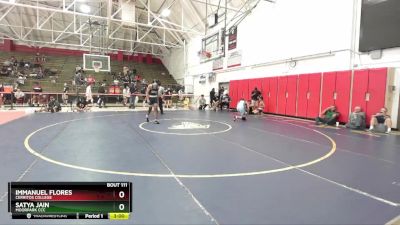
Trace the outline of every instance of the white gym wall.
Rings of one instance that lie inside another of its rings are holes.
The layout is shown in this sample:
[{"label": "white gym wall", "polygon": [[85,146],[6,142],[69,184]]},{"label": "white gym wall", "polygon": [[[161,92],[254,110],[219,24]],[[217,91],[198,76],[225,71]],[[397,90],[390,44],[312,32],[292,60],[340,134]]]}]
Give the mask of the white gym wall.
[{"label": "white gym wall", "polygon": [[[164,58],[163,62],[171,73],[178,79],[188,76],[194,76],[194,95],[208,94],[212,87],[217,88],[218,83],[236,79],[241,79],[271,76],[342,70],[363,68],[384,67],[400,67],[400,48],[383,50],[381,59],[371,59],[370,54],[351,54],[351,49],[358,51],[358,41],[361,0],[277,0],[274,4],[262,0],[253,11],[238,27],[237,50],[242,50],[242,63],[241,67],[216,71],[217,75],[216,81],[211,83],[199,84],[198,80],[200,74],[212,72],[212,62],[201,64],[197,53],[201,50],[201,37],[188,40],[185,49],[172,50],[170,56]],[[290,67],[288,61],[292,58],[298,58],[296,67]],[[187,65],[185,70],[184,60]],[[183,56],[186,51],[186,57]]]}]

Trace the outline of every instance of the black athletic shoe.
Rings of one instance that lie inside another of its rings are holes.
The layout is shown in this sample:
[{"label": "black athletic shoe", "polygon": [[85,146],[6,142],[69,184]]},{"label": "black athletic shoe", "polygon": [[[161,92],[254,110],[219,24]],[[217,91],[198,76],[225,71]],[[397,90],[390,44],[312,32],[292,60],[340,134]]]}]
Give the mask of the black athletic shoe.
[{"label": "black athletic shoe", "polygon": [[160,124],[160,122],[156,120],[153,122],[156,124]]},{"label": "black athletic shoe", "polygon": [[146,122],[150,122],[148,117],[147,119],[146,117]]}]

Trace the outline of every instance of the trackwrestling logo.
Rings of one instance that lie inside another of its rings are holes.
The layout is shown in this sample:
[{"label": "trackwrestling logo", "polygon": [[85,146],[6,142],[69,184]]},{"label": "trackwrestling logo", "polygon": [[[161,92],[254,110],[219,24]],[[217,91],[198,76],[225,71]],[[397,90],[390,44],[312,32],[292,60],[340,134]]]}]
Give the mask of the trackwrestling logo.
[{"label": "trackwrestling logo", "polygon": [[181,124],[172,125],[171,127],[168,127],[168,129],[175,130],[192,129],[207,129],[211,126],[209,124],[205,124],[205,125],[197,123],[189,122],[181,122]]}]

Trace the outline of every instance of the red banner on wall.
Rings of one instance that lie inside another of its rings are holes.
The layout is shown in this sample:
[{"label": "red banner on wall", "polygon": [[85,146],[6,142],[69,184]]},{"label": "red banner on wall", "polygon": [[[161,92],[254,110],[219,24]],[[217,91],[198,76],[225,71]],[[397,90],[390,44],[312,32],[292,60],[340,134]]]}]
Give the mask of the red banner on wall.
[{"label": "red banner on wall", "polygon": [[229,29],[228,44],[228,50],[231,50],[236,49],[237,45],[237,26],[234,26]]}]

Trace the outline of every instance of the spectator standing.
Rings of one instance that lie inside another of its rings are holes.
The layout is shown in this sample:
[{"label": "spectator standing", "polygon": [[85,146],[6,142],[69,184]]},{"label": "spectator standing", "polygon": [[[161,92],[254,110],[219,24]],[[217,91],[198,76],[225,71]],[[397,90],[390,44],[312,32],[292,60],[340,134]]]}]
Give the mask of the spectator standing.
[{"label": "spectator standing", "polygon": [[34,66],[35,68],[40,66],[41,59],[40,58],[40,54],[38,53],[37,52],[34,58]]},{"label": "spectator standing", "polygon": [[75,73],[76,73],[80,71],[82,69],[80,65],[76,65],[75,69]]},{"label": "spectator standing", "polygon": [[86,88],[85,96],[86,98],[86,102],[89,104],[93,103],[93,99],[91,87],[91,84],[89,83]]},{"label": "spectator standing", "polygon": [[165,91],[164,87],[161,86],[161,81],[158,81],[159,89],[158,88],[159,94],[158,92],[159,99],[159,103],[160,113],[163,114],[164,114],[163,107],[163,103]]},{"label": "spectator standing", "polygon": [[251,93],[251,104],[254,108],[257,104],[257,102],[260,95],[261,97],[261,93],[257,88],[256,86],[253,91]]},{"label": "spectator standing", "polygon": [[24,85],[25,83],[26,78],[23,76],[21,75],[23,74],[19,75],[17,79],[17,83],[20,85]]},{"label": "spectator standing", "polygon": [[98,101],[97,102],[99,108],[105,107],[105,103],[104,98],[105,100],[105,95],[103,94],[106,94],[105,83],[102,83],[100,87],[98,89],[98,93],[99,93],[98,97]]},{"label": "spectator standing", "polygon": [[183,101],[184,99],[184,93],[182,88],[180,88],[178,92],[179,101]]},{"label": "spectator standing", "polygon": [[172,106],[172,92],[171,88],[167,88],[167,90],[166,90],[164,98],[166,103],[166,108],[171,108]]},{"label": "spectator standing", "polygon": [[130,89],[128,85],[126,84],[125,83],[124,88],[122,92],[123,96],[123,105],[126,106],[128,102],[128,101],[130,98]]},{"label": "spectator standing", "polygon": [[213,89],[210,91],[210,97],[209,95],[210,99],[210,107],[214,106],[213,105],[214,100],[215,102],[215,88],[211,88]]},{"label": "spectator standing", "polygon": [[64,85],[62,97],[63,102],[66,106],[68,103],[68,99],[69,87],[66,82],[65,84],[64,82]]},{"label": "spectator standing", "polygon": [[223,86],[221,86],[218,92],[218,98],[219,102],[221,102],[224,94],[224,90],[225,91]]},{"label": "spectator standing", "polygon": [[3,98],[4,94],[3,95],[4,89],[4,87],[2,83],[0,83],[0,109],[2,109],[4,104]]},{"label": "spectator standing", "polygon": [[130,85],[130,97],[129,104],[130,102],[129,108],[130,108],[134,109],[135,107],[136,93],[137,91],[136,86],[136,82],[132,82]]}]

